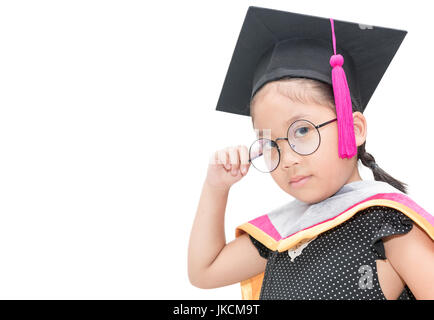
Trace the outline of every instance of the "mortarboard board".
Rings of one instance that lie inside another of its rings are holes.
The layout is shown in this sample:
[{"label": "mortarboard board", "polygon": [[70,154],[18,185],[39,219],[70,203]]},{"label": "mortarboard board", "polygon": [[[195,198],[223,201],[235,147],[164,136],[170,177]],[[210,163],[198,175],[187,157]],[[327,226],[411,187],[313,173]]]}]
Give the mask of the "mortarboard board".
[{"label": "mortarboard board", "polygon": [[250,116],[250,102],[256,92],[268,82],[289,76],[314,79],[330,84],[333,88],[337,113],[339,134],[339,156],[351,158],[357,153],[353,128],[353,122],[351,105],[358,111],[363,112],[380,81],[408,31],[374,26],[270,9],[250,6],[247,11],[223,85],[216,110]]}]

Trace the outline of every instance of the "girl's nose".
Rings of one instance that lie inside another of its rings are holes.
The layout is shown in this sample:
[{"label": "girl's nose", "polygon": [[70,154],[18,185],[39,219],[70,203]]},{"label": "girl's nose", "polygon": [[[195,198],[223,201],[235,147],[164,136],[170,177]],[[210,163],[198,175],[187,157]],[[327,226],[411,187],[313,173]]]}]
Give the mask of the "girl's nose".
[{"label": "girl's nose", "polygon": [[282,141],[279,146],[280,152],[280,165],[284,168],[288,168],[292,166],[297,163],[301,163],[300,162],[301,155],[297,154],[289,145],[287,139],[286,141]]}]

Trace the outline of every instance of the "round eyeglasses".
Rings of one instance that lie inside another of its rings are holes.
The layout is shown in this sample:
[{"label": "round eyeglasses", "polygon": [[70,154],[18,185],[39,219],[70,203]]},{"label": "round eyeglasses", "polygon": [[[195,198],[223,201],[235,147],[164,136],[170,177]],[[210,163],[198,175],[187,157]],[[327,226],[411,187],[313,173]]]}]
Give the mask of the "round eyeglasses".
[{"label": "round eyeglasses", "polygon": [[280,162],[280,150],[276,141],[283,140],[287,140],[290,148],[298,154],[306,156],[312,154],[319,148],[321,140],[319,129],[324,126],[337,120],[337,118],[333,119],[316,126],[308,120],[297,120],[290,125],[287,132],[287,137],[277,138],[273,140],[265,138],[260,138],[253,142],[249,149],[249,162],[258,170],[265,173],[271,172],[277,168]]}]

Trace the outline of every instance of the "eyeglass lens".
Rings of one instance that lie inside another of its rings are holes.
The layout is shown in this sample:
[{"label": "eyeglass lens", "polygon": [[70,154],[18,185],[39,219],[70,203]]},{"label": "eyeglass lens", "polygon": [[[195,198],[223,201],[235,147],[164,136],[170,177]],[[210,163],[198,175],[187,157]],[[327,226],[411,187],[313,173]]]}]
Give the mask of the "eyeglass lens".
[{"label": "eyeglass lens", "polygon": [[[298,120],[293,123],[288,130],[288,141],[292,149],[299,154],[304,155],[308,155],[316,151],[320,142],[320,137],[318,131],[313,124],[308,121],[302,120]],[[280,159],[280,151],[277,144],[272,140],[266,138],[262,138],[255,141],[251,146],[249,150],[249,154],[251,162],[256,169],[263,172],[271,172],[279,165]]]}]

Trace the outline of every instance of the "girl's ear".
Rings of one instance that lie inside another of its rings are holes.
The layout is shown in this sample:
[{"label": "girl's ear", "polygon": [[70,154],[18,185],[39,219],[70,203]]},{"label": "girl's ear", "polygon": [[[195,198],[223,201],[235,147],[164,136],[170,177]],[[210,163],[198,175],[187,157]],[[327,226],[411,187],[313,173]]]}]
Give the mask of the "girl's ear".
[{"label": "girl's ear", "polygon": [[366,140],[367,134],[367,123],[366,119],[362,113],[358,111],[354,112],[353,112],[354,132],[355,133],[356,145],[359,146],[363,144]]}]

